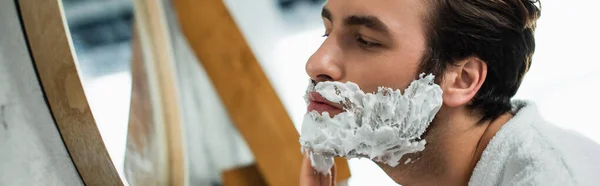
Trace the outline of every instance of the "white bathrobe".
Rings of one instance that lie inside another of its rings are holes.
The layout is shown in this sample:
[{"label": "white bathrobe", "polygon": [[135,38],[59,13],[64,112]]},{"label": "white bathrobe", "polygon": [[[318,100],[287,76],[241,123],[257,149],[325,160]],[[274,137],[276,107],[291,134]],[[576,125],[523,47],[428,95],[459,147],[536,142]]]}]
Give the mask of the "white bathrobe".
[{"label": "white bathrobe", "polygon": [[[600,185],[600,145],[593,141],[573,131],[563,129],[549,123],[541,117],[535,105],[531,102],[513,101],[516,114],[511,120],[502,127],[489,143],[475,169],[468,185],[481,185],[485,186],[500,185],[529,185],[552,186],[583,185],[587,186]],[[591,121],[590,125],[600,124],[600,122]]]}]

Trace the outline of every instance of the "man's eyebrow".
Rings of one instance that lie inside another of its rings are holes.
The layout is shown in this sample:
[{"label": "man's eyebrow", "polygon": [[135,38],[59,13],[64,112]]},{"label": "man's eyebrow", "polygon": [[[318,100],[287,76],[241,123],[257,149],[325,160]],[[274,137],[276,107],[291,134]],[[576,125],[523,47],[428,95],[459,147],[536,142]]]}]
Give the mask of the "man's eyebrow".
[{"label": "man's eyebrow", "polygon": [[374,16],[362,16],[354,15],[346,18],[344,21],[345,26],[365,26],[376,31],[382,32],[388,34],[389,34],[389,30],[388,28],[381,20]]},{"label": "man's eyebrow", "polygon": [[327,19],[331,21],[332,21],[332,17],[331,13],[328,9],[324,7],[322,10],[321,15],[322,17]]}]

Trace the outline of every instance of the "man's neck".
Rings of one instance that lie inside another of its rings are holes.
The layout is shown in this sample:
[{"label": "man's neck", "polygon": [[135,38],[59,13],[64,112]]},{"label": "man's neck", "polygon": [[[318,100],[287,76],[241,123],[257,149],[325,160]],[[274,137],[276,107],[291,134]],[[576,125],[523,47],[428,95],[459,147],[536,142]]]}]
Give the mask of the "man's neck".
[{"label": "man's neck", "polygon": [[[511,119],[512,115],[507,113],[495,119],[481,122],[477,117],[470,115],[473,112],[465,112],[466,110],[456,110],[438,114],[439,118],[445,118],[436,120],[428,133],[426,138],[427,142],[426,149],[418,155],[419,159],[417,162],[407,165],[402,165],[395,167],[382,166],[385,172],[398,183],[405,185],[467,185],[473,171],[483,152],[495,134],[499,131],[501,127]],[[414,155],[411,159],[415,159]]]},{"label": "man's neck", "polygon": [[488,126],[486,130],[483,134],[480,140],[472,160],[471,165],[471,174],[481,158],[482,155],[484,151],[490,142],[491,140],[502,127],[503,126],[514,116],[510,113],[506,113],[491,121]]}]

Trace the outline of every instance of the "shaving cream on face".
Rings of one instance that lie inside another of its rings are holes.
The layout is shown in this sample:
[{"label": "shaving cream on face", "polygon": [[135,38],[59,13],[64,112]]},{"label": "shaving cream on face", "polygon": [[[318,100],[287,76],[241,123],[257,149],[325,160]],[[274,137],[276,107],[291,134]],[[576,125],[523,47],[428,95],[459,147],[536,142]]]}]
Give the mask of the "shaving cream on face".
[{"label": "shaving cream on face", "polygon": [[308,93],[316,92],[329,101],[341,104],[345,111],[332,117],[327,112],[319,113],[315,111],[310,112],[305,115],[301,129],[300,141],[303,152],[307,152],[311,160],[312,166],[320,173],[327,174],[333,165],[333,158],[337,156],[348,158],[368,158],[374,161],[385,163],[393,167],[399,164],[400,159],[407,154],[423,151],[426,143],[425,139],[420,139],[441,107],[442,103],[442,90],[439,85],[435,84],[433,75],[421,74],[419,80],[414,80],[404,92],[383,87],[379,87],[376,93],[363,93],[357,84],[350,82],[345,83],[337,82],[321,82],[315,85],[311,83],[308,88],[305,100],[308,104]]}]

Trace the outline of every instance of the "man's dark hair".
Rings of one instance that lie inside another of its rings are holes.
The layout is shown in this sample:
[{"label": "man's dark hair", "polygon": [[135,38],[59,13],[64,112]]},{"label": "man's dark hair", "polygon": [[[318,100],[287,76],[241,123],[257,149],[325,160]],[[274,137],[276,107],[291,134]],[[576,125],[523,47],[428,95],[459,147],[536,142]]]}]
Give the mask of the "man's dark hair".
[{"label": "man's dark hair", "polygon": [[531,65],[532,57],[535,49],[534,30],[541,11],[536,5],[540,1],[524,0],[427,0],[432,7],[426,20],[427,26],[426,37],[428,46],[424,54],[421,67],[423,71],[433,73],[442,79],[447,66],[464,59],[471,57],[477,57],[487,64],[488,70],[486,79],[482,86],[471,101],[469,107],[480,111],[484,120],[493,119],[511,110],[510,100],[516,93],[525,74]]}]

